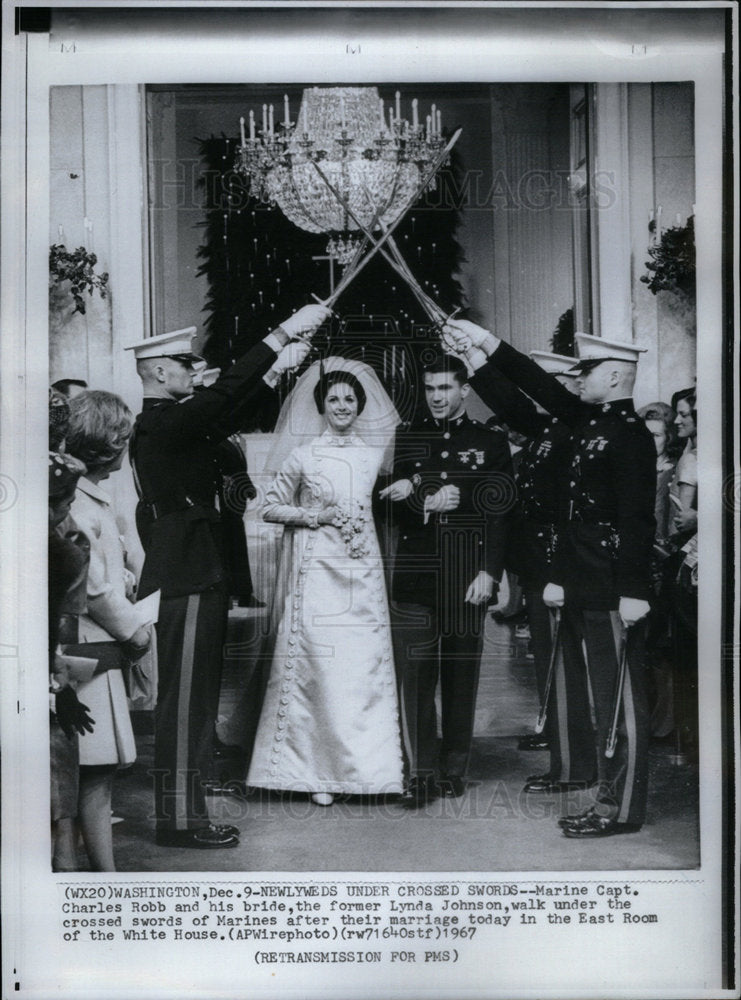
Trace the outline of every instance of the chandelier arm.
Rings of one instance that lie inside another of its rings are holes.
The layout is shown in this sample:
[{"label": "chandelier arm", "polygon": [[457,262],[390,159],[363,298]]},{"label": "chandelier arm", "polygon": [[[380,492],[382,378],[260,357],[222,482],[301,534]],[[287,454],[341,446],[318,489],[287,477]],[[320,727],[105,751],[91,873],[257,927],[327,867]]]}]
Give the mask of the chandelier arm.
[{"label": "chandelier arm", "polygon": [[459,128],[436,158],[419,183],[416,190],[410,197],[397,218],[379,240],[374,242],[372,247],[350,275],[345,274],[335,290],[323,303],[330,307],[356,276],[370,261],[375,254],[379,251],[398,225],[405,214],[428,185],[448,155],[460,136],[462,130]]},{"label": "chandelier arm", "polygon": [[[407,282],[422,308],[437,326],[444,314],[430,297],[426,295],[403,258],[390,232],[387,237],[390,246],[394,252],[395,261],[388,253],[385,248],[380,247],[380,253],[393,269]],[[353,211],[348,200],[340,193],[315,161],[314,166],[323,181],[345,211],[364,234],[366,242],[370,241],[374,246],[379,245],[372,233],[373,227],[377,222],[386,233],[388,229],[380,217],[380,212],[374,208],[372,200],[366,186],[362,184],[362,189],[370,206],[374,211],[374,216],[369,228],[366,228]]]}]

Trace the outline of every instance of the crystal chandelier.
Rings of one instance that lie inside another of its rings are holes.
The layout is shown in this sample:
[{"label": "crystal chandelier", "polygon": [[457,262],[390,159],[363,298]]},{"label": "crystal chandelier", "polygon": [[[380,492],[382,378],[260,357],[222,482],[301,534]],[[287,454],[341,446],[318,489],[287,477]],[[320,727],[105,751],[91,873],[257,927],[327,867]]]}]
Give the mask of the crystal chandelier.
[{"label": "crystal chandelier", "polygon": [[235,166],[249,181],[251,194],[263,202],[278,205],[286,216],[299,227],[310,232],[335,234],[326,249],[341,263],[348,263],[358,247],[358,223],[370,230],[392,225],[407,206],[427,169],[446,144],[441,134],[441,114],[434,104],[424,122],[420,121],[417,98],[412,101],[412,122],[401,117],[401,96],[397,90],[394,105],[386,109],[376,87],[313,88],[304,90],[297,121],[291,121],[288,95],[284,96],[284,120],[276,129],[273,105],[262,105],[262,129],[257,129],[254,112],[250,110],[247,134],[244,118],[240,119],[241,141]]}]

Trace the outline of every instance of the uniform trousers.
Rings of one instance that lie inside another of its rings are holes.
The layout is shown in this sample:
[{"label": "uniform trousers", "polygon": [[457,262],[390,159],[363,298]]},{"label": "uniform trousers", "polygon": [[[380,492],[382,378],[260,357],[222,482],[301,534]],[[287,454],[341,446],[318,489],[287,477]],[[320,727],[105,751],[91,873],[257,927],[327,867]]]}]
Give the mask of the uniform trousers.
[{"label": "uniform trousers", "polygon": [[[556,653],[544,731],[550,747],[550,765],[548,773],[553,781],[573,782],[590,781],[594,777],[595,765],[589,753],[572,753],[572,743],[584,749],[591,746],[593,739],[591,721],[587,702],[587,711],[576,711],[580,701],[572,705],[567,695],[564,661],[561,642]],[[541,707],[543,702],[552,652],[555,621],[553,613],[542,600],[542,588],[537,590],[524,590],[524,598],[528,615],[537,687]],[[585,679],[582,677],[581,694],[585,692]]]},{"label": "uniform trousers", "polygon": [[[462,605],[453,616],[450,610],[403,602],[393,602],[391,610],[392,630],[407,776],[429,776],[439,769],[443,776],[463,777],[467,770],[472,743],[475,707],[479,676],[485,606]],[[438,755],[437,742],[437,714],[434,696],[440,679],[442,744]]]},{"label": "uniform trousers", "polygon": [[158,698],[155,714],[154,790],[157,829],[161,831],[177,831],[200,828],[209,823],[209,817],[201,781],[208,773],[214,726],[218,708],[228,609],[228,597],[225,588],[215,587],[203,592],[161,599],[157,635],[159,677]]},{"label": "uniform trousers", "polygon": [[[599,801],[609,806],[614,818],[620,823],[642,824],[645,819],[647,795],[649,730],[650,717],[645,682],[645,623],[640,622],[625,631],[617,611],[587,610],[571,607],[567,602],[562,611],[562,639],[569,717],[579,721],[579,728],[572,727],[570,743],[573,765],[585,775],[596,772],[599,782]],[[604,753],[613,717],[620,654],[624,635],[627,643],[627,664],[617,731],[617,744],[613,758],[607,758]],[[585,738],[587,727],[584,720],[590,719],[589,688],[591,692],[596,725],[589,740]],[[583,648],[587,659],[585,668]]]}]

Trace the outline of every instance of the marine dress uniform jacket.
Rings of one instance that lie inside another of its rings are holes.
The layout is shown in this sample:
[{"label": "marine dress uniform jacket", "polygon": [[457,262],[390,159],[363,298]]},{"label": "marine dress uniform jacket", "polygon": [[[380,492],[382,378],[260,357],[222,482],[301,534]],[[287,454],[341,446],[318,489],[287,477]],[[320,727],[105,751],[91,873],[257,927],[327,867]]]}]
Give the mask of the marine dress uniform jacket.
[{"label": "marine dress uniform jacket", "polygon": [[[585,768],[596,765],[601,787],[601,799],[613,806],[618,823],[641,824],[645,818],[649,724],[644,678],[644,626],[642,622],[624,631],[617,611],[621,596],[649,601],[651,594],[650,562],[655,528],[654,507],[656,481],[655,450],[650,433],[636,415],[631,398],[596,404],[584,404],[511,346],[501,342],[492,356],[492,362],[533,398],[572,429],[573,438],[563,522],[559,529],[550,581],[564,587],[563,648],[570,711],[588,717],[589,703],[584,676],[582,641],[585,645],[597,727],[594,741],[573,749]],[[619,725],[617,751],[611,760],[603,755],[611,722],[619,657],[624,647],[628,656]]]},{"label": "marine dress uniform jacket", "polygon": [[533,402],[489,361],[471,377],[470,384],[484,402],[510,427],[529,439],[520,456],[516,475],[517,503],[508,529],[506,567],[516,573],[524,591],[542,590],[550,580],[550,565],[555,542],[556,526],[563,506],[571,444],[571,431],[555,417],[539,412]]},{"label": "marine dress uniform jacket", "polygon": [[[514,486],[507,437],[464,416],[442,423],[428,416],[417,425],[397,434],[393,479],[408,479],[414,487],[410,497],[391,506],[399,534],[392,581],[393,632],[408,769],[420,775],[433,773],[437,767],[435,689],[440,675],[443,743],[440,764],[443,775],[463,777],[470,753],[485,607],[464,602],[467,589],[479,571],[486,570],[498,583],[504,566],[505,516],[514,502]],[[449,513],[424,513],[424,499],[446,484],[460,488],[460,504]]]},{"label": "marine dress uniform jacket", "polygon": [[228,419],[244,402],[244,398],[262,390],[262,377],[276,358],[276,352],[261,341],[238,361],[211,386],[182,401],[145,397],[142,412],[137,416],[130,451],[140,497],[137,513],[137,524],[146,556],[139,587],[140,598],[160,588],[163,598],[205,591],[226,579],[219,533],[219,519],[214,500],[221,485],[219,443],[237,428]]},{"label": "marine dress uniform jacket", "polygon": [[[541,704],[544,697],[552,650],[552,616],[542,599],[543,588],[552,578],[552,561],[559,523],[564,507],[571,453],[571,430],[551,414],[540,412],[530,399],[489,361],[470,380],[471,386],[491,409],[513,429],[529,437],[520,457],[516,478],[518,498],[508,533],[506,568],[516,573],[523,590],[529,621],[537,685]],[[572,746],[582,746],[591,739],[590,718],[569,712],[563,660],[559,650],[556,660],[544,732],[550,751],[549,778],[555,782],[586,781],[592,777],[594,764],[572,753]]]},{"label": "marine dress uniform jacket", "polygon": [[211,386],[182,401],[146,397],[136,423],[129,451],[140,498],[137,510],[137,525],[145,553],[139,591],[142,597],[160,588],[162,597],[157,628],[159,680],[155,738],[155,800],[158,831],[185,831],[207,825],[208,814],[200,780],[208,765],[218,701],[228,605],[227,568],[224,563],[220,518],[214,502],[221,479],[218,445],[233,429],[234,412],[246,399],[261,388],[263,375],[278,356],[270,346],[260,341]]}]

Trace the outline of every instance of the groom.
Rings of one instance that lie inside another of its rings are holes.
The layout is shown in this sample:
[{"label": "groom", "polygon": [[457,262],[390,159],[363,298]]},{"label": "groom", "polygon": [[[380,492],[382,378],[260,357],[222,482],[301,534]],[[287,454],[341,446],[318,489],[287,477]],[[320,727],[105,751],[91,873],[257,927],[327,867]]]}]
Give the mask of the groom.
[{"label": "groom", "polygon": [[[505,434],[488,428],[467,417],[464,404],[470,388],[465,364],[453,355],[444,355],[424,369],[424,387],[428,416],[397,435],[392,484],[381,492],[381,499],[388,499],[399,534],[392,584],[392,630],[398,680],[408,782],[407,807],[416,808],[436,798],[440,791],[455,797],[462,795],[471,748],[485,610],[494,596],[503,569],[505,515],[514,498],[510,452]],[[440,680],[442,747],[438,755],[435,692]]]}]

